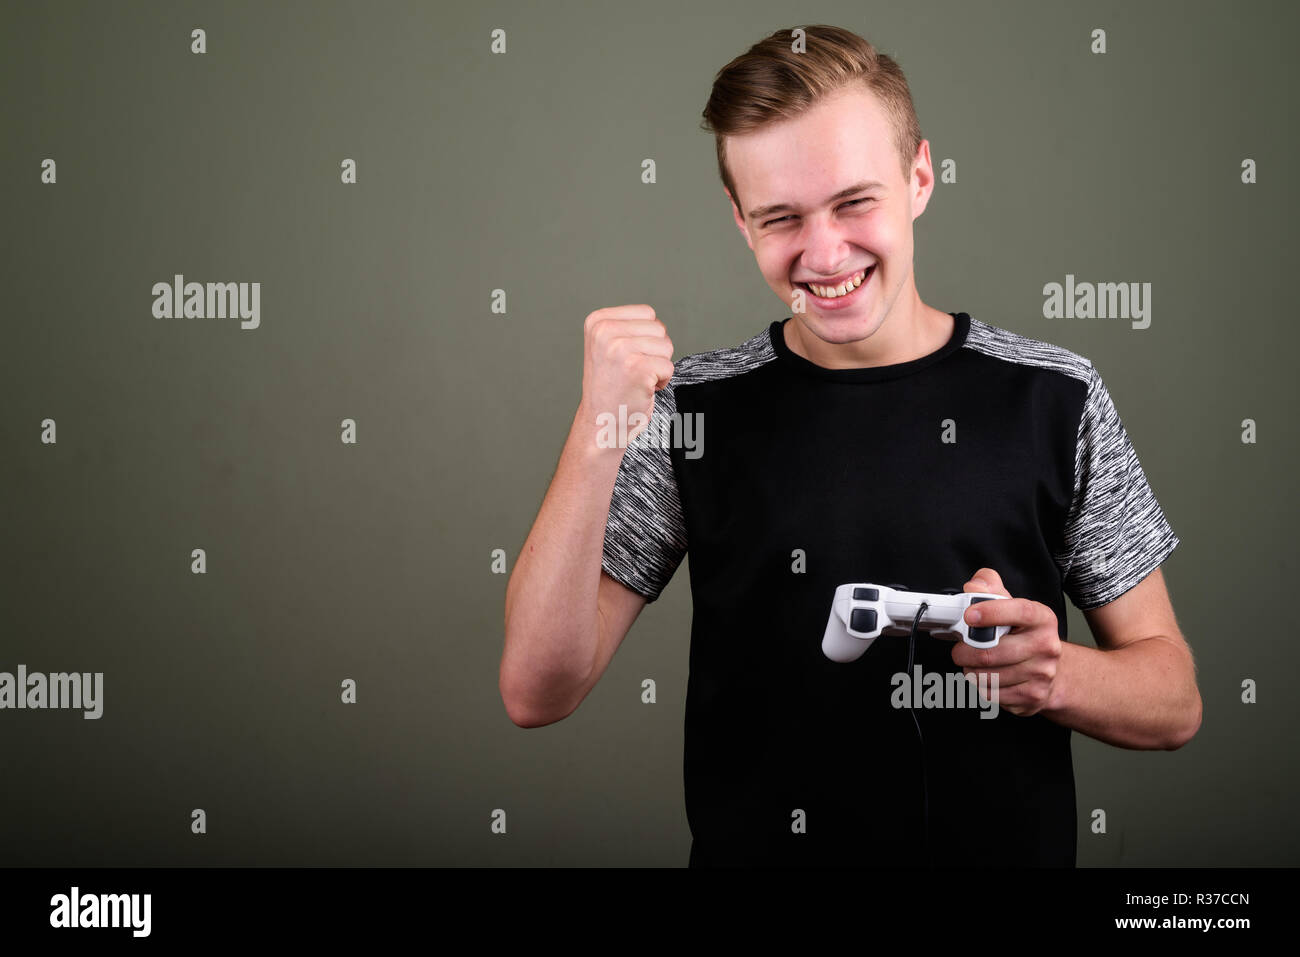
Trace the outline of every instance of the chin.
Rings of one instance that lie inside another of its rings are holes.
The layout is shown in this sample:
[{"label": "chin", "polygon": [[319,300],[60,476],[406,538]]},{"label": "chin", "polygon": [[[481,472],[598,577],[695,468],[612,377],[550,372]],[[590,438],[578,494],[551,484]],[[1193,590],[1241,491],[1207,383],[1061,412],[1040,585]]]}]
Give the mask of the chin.
[{"label": "chin", "polygon": [[869,315],[842,318],[834,316],[824,317],[809,313],[800,317],[806,328],[823,341],[833,344],[843,344],[863,340],[874,332],[873,316]]}]

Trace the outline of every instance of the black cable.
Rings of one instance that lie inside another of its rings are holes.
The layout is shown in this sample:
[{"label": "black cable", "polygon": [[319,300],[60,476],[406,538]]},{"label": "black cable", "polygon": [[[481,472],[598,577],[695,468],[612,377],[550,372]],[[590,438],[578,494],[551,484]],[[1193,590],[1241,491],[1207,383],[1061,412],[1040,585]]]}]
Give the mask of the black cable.
[{"label": "black cable", "polygon": [[[923,813],[924,829],[923,834],[924,860],[930,860],[929,851],[928,786],[924,741],[919,722],[916,716],[913,704],[919,691],[914,686],[913,693],[909,697],[909,710],[913,719],[921,749],[920,759],[923,790]],[[914,681],[913,667],[916,631],[920,620],[929,603],[922,601],[913,622],[909,639],[909,649],[907,671],[909,682]]]}]

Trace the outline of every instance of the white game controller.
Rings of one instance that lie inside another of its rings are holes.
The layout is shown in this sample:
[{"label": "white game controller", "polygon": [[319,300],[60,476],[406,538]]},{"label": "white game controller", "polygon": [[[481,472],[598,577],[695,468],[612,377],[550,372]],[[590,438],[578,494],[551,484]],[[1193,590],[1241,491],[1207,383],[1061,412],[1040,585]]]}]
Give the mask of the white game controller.
[{"label": "white game controller", "polygon": [[928,606],[916,627],[941,637],[959,638],[974,648],[989,648],[997,646],[1001,637],[1011,630],[1010,626],[969,626],[964,619],[965,610],[972,604],[992,600],[1003,600],[1006,596],[975,592],[939,594],[908,591],[901,586],[884,586],[867,583],[851,583],[839,586],[836,591],[822,644],[823,653],[834,662],[851,662],[860,658],[877,638],[888,628],[901,629],[908,634],[923,600]]}]

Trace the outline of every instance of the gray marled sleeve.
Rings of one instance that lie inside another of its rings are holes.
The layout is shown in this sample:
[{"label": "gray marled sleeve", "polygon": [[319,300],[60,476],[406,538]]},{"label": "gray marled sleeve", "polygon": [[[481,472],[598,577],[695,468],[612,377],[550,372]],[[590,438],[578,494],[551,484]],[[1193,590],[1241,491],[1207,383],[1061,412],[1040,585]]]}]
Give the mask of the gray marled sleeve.
[{"label": "gray marled sleeve", "polygon": [[[662,443],[632,441],[625,451],[616,479],[604,539],[602,568],[611,577],[653,602],[666,586],[686,553],[686,532],[678,490],[668,448]],[[671,384],[655,394],[654,416],[670,416],[675,410],[675,400]]]},{"label": "gray marled sleeve", "polygon": [[1075,467],[1075,490],[1064,534],[1066,556],[1062,564],[1063,590],[1081,611],[1107,604],[1137,585],[1165,560],[1179,543],[1149,485],[1132,444],[1099,373],[1090,367],[1087,396],[1079,426]]}]

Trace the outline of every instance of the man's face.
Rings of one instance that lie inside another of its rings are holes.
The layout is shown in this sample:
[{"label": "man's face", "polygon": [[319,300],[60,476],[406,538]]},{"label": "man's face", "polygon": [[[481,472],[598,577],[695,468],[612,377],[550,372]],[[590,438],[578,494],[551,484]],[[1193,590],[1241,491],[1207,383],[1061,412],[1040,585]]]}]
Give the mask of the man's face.
[{"label": "man's face", "polygon": [[[923,212],[933,186],[928,142],[921,143],[910,184],[904,182],[892,125],[873,92],[856,86],[833,95],[797,117],[727,140],[727,163],[744,209],[733,213],[767,283],[785,303],[793,305],[796,289],[803,289],[806,311],[792,314],[820,339],[834,344],[862,340],[877,330],[903,294],[903,307],[910,310],[916,296],[913,278],[913,220]],[[819,296],[803,282],[826,287],[863,274],[867,274],[857,289],[842,297]],[[833,199],[843,190],[865,183],[877,184]],[[787,208],[761,211],[779,204]]]}]

